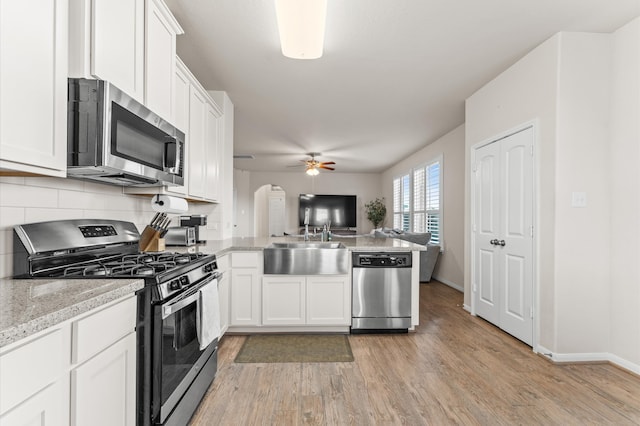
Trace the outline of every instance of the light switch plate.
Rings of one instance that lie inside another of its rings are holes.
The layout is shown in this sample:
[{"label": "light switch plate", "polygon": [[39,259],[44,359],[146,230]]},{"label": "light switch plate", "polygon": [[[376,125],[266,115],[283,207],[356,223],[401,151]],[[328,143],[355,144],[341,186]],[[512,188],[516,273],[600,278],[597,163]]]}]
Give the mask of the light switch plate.
[{"label": "light switch plate", "polygon": [[586,192],[572,192],[571,206],[575,208],[583,208],[587,206],[587,196]]}]

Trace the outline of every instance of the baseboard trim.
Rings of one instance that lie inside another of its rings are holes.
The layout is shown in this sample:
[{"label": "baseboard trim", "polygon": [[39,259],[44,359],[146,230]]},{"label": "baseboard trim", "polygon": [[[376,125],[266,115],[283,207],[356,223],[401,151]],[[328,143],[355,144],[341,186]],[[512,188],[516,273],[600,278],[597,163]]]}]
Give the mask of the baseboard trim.
[{"label": "baseboard trim", "polygon": [[463,304],[463,309],[468,312],[471,313],[471,307],[469,305],[465,304]]},{"label": "baseboard trim", "polygon": [[461,292],[464,292],[464,287],[450,281],[449,280],[433,276],[432,275],[432,279],[440,282],[444,284]]},{"label": "baseboard trim", "polygon": [[538,344],[535,351],[548,360],[557,364],[607,362],[632,374],[640,376],[640,365],[631,362],[614,354],[608,353],[555,353]]}]

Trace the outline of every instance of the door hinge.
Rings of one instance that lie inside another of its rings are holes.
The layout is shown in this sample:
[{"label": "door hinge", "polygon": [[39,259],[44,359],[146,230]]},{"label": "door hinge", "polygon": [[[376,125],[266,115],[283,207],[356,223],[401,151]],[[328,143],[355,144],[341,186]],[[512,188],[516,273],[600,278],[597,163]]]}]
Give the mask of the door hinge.
[{"label": "door hinge", "polygon": [[534,148],[532,144],[530,147],[530,153],[533,158],[534,155]]},{"label": "door hinge", "polygon": [[533,239],[534,235],[534,227],[532,226],[530,226],[530,237],[532,237]]},{"label": "door hinge", "polygon": [[531,307],[530,310],[530,318],[533,319],[534,317],[533,307]]},{"label": "door hinge", "polygon": [[474,283],[472,287],[472,291],[475,292],[477,291],[477,285]]},{"label": "door hinge", "polygon": [[475,172],[477,171],[477,164],[475,161],[472,165],[472,171]]}]

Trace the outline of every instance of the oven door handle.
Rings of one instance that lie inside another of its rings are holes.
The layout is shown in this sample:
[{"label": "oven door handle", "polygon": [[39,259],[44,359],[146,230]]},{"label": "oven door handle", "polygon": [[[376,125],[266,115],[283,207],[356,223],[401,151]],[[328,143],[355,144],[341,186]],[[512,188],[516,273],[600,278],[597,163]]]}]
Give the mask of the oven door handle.
[{"label": "oven door handle", "polygon": [[174,313],[182,309],[195,301],[197,301],[199,297],[199,290],[190,296],[175,302],[167,305],[162,308],[162,319],[165,319]]},{"label": "oven door handle", "polygon": [[164,320],[169,316],[199,299],[200,291],[205,286],[217,281],[219,275],[216,274],[210,277],[203,283],[197,286],[192,290],[191,289],[191,294],[172,303],[166,305],[162,307],[162,319]]}]

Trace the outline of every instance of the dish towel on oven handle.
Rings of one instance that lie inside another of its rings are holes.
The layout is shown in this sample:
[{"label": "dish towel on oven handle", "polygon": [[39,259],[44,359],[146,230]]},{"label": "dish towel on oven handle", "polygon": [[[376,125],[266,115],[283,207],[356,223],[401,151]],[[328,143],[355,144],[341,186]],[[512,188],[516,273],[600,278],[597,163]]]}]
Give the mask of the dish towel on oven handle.
[{"label": "dish towel on oven handle", "polygon": [[198,316],[197,327],[197,335],[200,346],[200,350],[204,350],[216,339],[220,336],[221,329],[220,320],[220,313],[218,287],[217,285],[218,281],[214,281],[199,290]]}]

